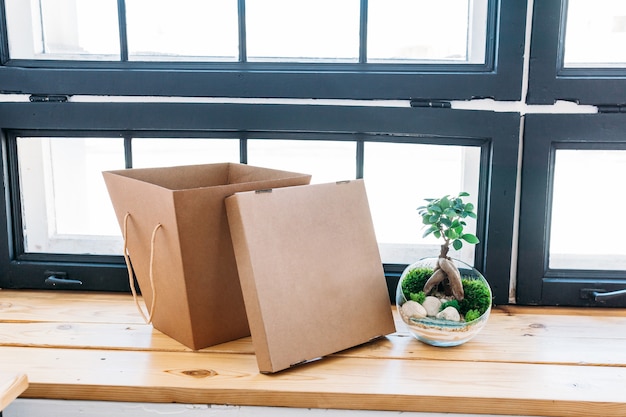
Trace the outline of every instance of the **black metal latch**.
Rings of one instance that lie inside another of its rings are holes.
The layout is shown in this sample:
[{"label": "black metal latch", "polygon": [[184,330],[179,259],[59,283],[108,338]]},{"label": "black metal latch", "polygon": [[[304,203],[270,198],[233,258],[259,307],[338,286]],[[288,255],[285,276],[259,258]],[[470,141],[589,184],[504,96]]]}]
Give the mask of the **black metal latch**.
[{"label": "black metal latch", "polygon": [[42,95],[34,94],[29,96],[29,101],[32,102],[40,103],[45,102],[51,102],[55,103],[66,102],[68,101],[68,96],[64,95]]},{"label": "black metal latch", "polygon": [[440,108],[447,109],[451,108],[451,103],[448,101],[440,100],[418,99],[412,99],[409,106],[414,107],[424,108],[422,107],[431,108]]},{"label": "black metal latch", "polygon": [[618,298],[626,298],[626,289],[619,290],[613,291],[607,291],[603,289],[580,289],[580,297],[583,299],[590,299],[594,301],[602,303],[611,300]]},{"label": "black metal latch", "polygon": [[626,105],[622,104],[610,104],[608,105],[599,105],[597,106],[599,114],[600,113],[625,113],[626,111]]},{"label": "black metal latch", "polygon": [[54,287],[64,288],[69,289],[73,287],[77,287],[83,285],[82,281],[78,280],[69,279],[67,273],[63,272],[46,271],[44,274],[46,278],[44,282],[47,286]]}]

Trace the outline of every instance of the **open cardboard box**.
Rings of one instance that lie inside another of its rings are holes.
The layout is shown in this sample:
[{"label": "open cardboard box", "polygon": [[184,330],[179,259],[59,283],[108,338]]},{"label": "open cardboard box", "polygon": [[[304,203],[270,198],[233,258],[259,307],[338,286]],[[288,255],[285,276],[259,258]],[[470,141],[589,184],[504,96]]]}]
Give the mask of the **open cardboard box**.
[{"label": "open cardboard box", "polygon": [[[309,184],[310,175],[229,163],[201,165],[162,168],[132,169],[102,172],[121,228],[126,230],[126,244],[133,270],[147,305],[151,306],[154,292],[153,327],[193,349],[198,349],[250,335],[223,199],[235,192]],[[154,288],[150,279],[150,252],[154,249],[153,270]]]},{"label": "open cardboard box", "polygon": [[388,292],[363,180],[238,193],[226,199],[227,211],[251,334],[259,369],[263,373],[274,372],[361,344],[375,338],[395,332]]}]

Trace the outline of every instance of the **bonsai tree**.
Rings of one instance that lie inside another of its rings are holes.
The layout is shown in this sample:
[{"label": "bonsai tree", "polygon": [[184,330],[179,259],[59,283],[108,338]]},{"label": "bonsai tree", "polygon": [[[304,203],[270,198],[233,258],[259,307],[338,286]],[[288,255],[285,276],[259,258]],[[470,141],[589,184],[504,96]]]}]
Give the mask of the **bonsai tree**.
[{"label": "bonsai tree", "polygon": [[470,195],[465,192],[461,192],[455,198],[447,195],[437,199],[426,199],[427,205],[418,207],[418,212],[422,218],[425,230],[423,236],[432,235],[443,241],[434,271],[424,285],[423,293],[428,294],[434,289],[441,284],[445,293],[460,301],[464,300],[464,291],[462,279],[458,269],[448,256],[450,245],[456,250],[462,249],[464,243],[473,244],[479,243],[479,239],[473,234],[465,233],[464,229],[467,225],[464,219],[469,218],[476,218],[473,204],[463,202],[462,198]]}]

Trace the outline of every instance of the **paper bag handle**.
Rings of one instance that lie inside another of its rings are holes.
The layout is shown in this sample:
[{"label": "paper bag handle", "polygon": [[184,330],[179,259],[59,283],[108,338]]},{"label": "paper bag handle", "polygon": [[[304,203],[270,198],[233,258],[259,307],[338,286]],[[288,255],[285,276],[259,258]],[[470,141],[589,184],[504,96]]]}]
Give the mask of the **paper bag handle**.
[{"label": "paper bag handle", "polygon": [[123,254],[127,267],[129,278],[129,282],[134,301],[138,310],[146,323],[148,324],[152,322],[152,320],[155,308],[156,298],[156,291],[154,283],[154,275],[153,271],[154,261],[154,251],[156,235],[157,230],[163,226],[159,222],[153,230],[150,245],[150,261],[149,274],[150,284],[152,291],[152,299],[148,317],[144,312],[139,303],[138,297],[135,288],[134,276],[131,265],[127,247],[127,231],[128,219],[131,214],[127,212],[124,218],[123,237],[124,244],[123,249]]}]

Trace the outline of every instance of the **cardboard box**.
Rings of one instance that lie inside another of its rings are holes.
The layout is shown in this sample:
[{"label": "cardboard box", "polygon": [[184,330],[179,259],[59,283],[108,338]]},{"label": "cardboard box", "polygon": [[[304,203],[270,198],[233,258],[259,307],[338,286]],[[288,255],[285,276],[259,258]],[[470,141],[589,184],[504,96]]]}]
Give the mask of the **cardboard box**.
[{"label": "cardboard box", "polygon": [[122,231],[126,213],[131,213],[128,219],[127,245],[134,272],[147,305],[152,304],[152,288],[150,284],[150,264],[151,236],[157,224],[161,224],[154,237],[154,270],[155,304],[152,322],[154,327],[192,349],[198,349],[250,335],[224,204],[225,197],[240,191],[309,184],[311,175],[295,173],[231,163],[214,164],[163,168],[133,169],[102,172]]},{"label": "cardboard box", "polygon": [[342,350],[355,346],[395,331],[387,288],[363,181],[354,181],[313,185],[235,194],[226,199],[226,206],[253,343],[260,372],[271,373]]}]

